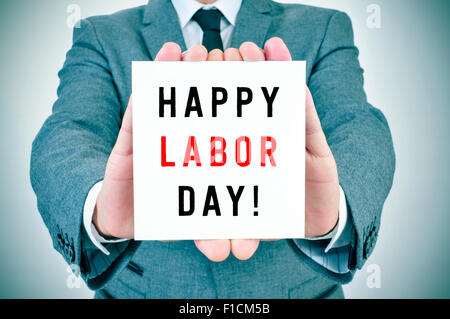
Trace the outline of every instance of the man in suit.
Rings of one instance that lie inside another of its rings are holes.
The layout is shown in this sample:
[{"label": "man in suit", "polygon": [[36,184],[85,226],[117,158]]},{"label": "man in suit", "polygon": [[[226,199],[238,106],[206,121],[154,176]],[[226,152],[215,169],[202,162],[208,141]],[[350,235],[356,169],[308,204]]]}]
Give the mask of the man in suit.
[{"label": "man in suit", "polygon": [[[31,163],[31,180],[38,199],[39,210],[50,232],[56,249],[61,252],[68,263],[78,265],[89,287],[95,290],[98,298],[343,298],[341,284],[349,282],[357,269],[361,268],[373,250],[380,224],[382,208],[392,184],[395,160],[389,127],[382,113],[368,103],[363,87],[363,78],[350,20],[345,13],[310,6],[281,4],[268,0],[151,0],[148,5],[119,12],[112,15],[87,18],[74,33],[74,42],[59,77],[58,99],[33,144]],[[306,239],[262,242],[256,239],[165,242],[134,242],[133,210],[131,60],[183,61],[253,61],[292,60],[307,60],[306,138]]]}]

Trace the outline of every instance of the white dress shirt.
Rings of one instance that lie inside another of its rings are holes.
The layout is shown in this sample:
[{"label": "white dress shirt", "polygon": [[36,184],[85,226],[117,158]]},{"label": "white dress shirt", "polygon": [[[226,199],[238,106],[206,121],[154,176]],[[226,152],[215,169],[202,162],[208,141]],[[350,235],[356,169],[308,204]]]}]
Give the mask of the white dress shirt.
[{"label": "white dress shirt", "polygon": [[[347,220],[347,208],[345,195],[341,187],[340,190],[340,197],[339,216],[338,223],[332,231],[324,236],[309,238],[300,242],[300,248],[305,254],[315,261],[331,271],[338,273],[344,273],[349,271],[347,262],[349,253],[348,246],[351,240],[352,225]],[[196,0],[172,0],[173,5],[177,13],[185,42],[187,48],[202,44],[203,31],[197,23],[192,20],[193,15],[200,9],[211,9],[215,8],[221,11],[222,15],[221,22],[221,36],[225,50],[230,46],[232,33],[234,29],[237,17],[241,4],[242,0],[218,0],[212,4],[208,5],[204,5]],[[109,256],[109,253],[103,244],[122,242],[130,239],[125,239],[107,240],[100,235],[93,224],[92,220],[97,198],[102,186],[102,181],[93,186],[88,195],[85,202],[83,219],[85,229],[89,237],[96,247]]]}]

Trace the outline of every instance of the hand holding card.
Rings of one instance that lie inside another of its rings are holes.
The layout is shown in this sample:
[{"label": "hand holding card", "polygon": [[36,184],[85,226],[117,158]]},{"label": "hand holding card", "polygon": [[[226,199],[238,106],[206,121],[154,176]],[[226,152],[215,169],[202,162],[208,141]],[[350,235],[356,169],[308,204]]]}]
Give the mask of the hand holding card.
[{"label": "hand holding card", "polygon": [[[130,100],[130,106],[127,110],[117,142],[109,160],[103,188],[97,202],[97,211],[94,217],[94,223],[102,234],[116,237],[129,238],[134,237],[134,224],[133,177],[132,170],[133,166],[132,125],[131,115],[132,109]],[[319,235],[331,230],[337,220],[337,206],[334,212],[334,203],[336,196],[330,196],[330,192],[317,196],[321,191],[312,191],[308,184],[308,177],[317,178],[312,172],[317,171],[317,165],[328,169],[329,174],[322,174],[324,178],[328,178],[331,190],[335,184],[338,189],[337,170],[332,170],[334,160],[332,156],[327,160],[316,156],[312,157],[308,147],[313,151],[319,149],[325,150],[328,146],[322,130],[309,92],[307,92],[306,107],[307,128],[320,128],[320,131],[314,129],[308,131],[316,134],[306,134],[306,194],[311,194],[309,197],[317,199],[322,196],[322,201],[315,200],[318,205],[308,205],[308,195],[306,199],[306,236]],[[281,40],[276,38],[268,41],[265,50],[266,58],[262,51],[253,44],[245,42],[240,50],[228,49],[225,53],[215,50],[207,54],[203,47],[195,47],[182,57],[179,48],[176,44],[166,44],[160,52],[156,60],[163,61],[170,61],[191,60],[202,61],[206,59],[214,61],[220,61],[224,59],[229,61],[252,60],[290,60],[289,52]],[[251,257],[258,247],[259,240],[196,240],[197,247],[209,258],[214,261],[220,261],[225,259],[231,251],[238,259],[247,259]],[[241,199],[252,204],[252,211],[248,207],[241,210],[253,213],[255,206],[255,198],[254,185],[234,185],[233,192],[235,201],[231,200],[227,208],[221,210],[228,212],[232,217],[235,206]],[[215,196],[205,187],[202,196],[198,196],[199,207],[203,206],[200,211],[203,212],[205,206],[214,207],[215,202],[219,201],[219,196]],[[216,160],[220,162],[225,154],[230,160],[235,161],[236,151],[228,153],[229,149],[220,154],[221,144],[217,142],[215,150]],[[327,208],[327,214],[318,214],[316,208],[328,200],[331,203],[321,206]],[[202,218],[217,217],[216,210],[212,209],[209,215]],[[221,195],[226,195],[230,198],[229,188],[224,187]],[[241,186],[246,186],[250,197],[246,198]],[[235,146],[235,142],[239,136],[235,135],[228,145]],[[241,149],[248,150],[246,142],[242,142]],[[212,153],[202,157],[208,160],[213,157]],[[295,176],[300,184],[304,184],[299,176]],[[261,119],[262,111],[254,117]],[[240,153],[245,162],[247,154]],[[177,195],[174,202],[179,205],[179,199]],[[258,200],[261,201],[261,195],[258,191]],[[260,154],[253,152],[259,160]],[[242,113],[246,112],[246,108],[242,107]],[[184,141],[184,151],[186,151],[186,141]],[[300,222],[299,229],[304,229]],[[193,160],[190,165],[197,164]],[[301,212],[303,208],[299,208],[297,212]],[[233,130],[223,130],[227,133]],[[250,228],[255,226],[250,222]],[[209,197],[209,204],[205,201]],[[268,164],[271,158],[267,157]],[[337,203],[339,198],[337,194]]]}]

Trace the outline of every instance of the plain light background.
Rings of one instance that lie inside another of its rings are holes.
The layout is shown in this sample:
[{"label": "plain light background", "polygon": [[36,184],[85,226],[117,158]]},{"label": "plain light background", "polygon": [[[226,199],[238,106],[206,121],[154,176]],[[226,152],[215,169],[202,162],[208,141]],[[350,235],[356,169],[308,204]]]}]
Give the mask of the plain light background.
[{"label": "plain light background", "polygon": [[[374,252],[363,269],[358,272],[353,282],[343,288],[348,298],[450,298],[448,231],[449,221],[449,88],[449,23],[450,2],[446,0],[373,0],[307,1],[290,1],[339,9],[348,13],[352,19],[357,43],[361,52],[361,62],[365,71],[366,89],[370,102],[382,110],[390,123],[397,155],[397,167],[393,189],[385,205],[379,239]],[[94,295],[83,283],[80,288],[68,288],[67,281],[70,275],[64,260],[52,247],[50,237],[36,208],[36,200],[29,181],[29,163],[32,140],[51,111],[51,107],[56,98],[57,74],[71,45],[72,31],[67,25],[69,4],[80,5],[82,17],[111,13],[124,8],[145,4],[146,0],[96,1],[5,0],[0,2],[0,37],[1,41],[0,62],[0,151],[0,298],[90,298]],[[370,29],[366,21],[370,14],[366,10],[370,4],[378,4],[381,10],[381,29]],[[367,284],[369,265],[380,270],[381,288],[369,288]]]}]

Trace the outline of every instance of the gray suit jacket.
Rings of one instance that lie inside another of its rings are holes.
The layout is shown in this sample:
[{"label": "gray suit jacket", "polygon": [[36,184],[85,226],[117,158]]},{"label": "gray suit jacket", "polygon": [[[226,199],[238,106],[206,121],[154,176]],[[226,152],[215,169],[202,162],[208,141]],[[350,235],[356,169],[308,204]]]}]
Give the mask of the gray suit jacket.
[{"label": "gray suit jacket", "polygon": [[151,0],[148,5],[122,11],[112,15],[93,17],[83,20],[80,28],[75,28],[73,43],[59,76],[58,99],[53,107],[53,113],[46,121],[34,141],[31,159],[31,182],[37,197],[39,210],[53,240],[54,246],[64,257],[68,263],[80,266],[81,273],[90,288],[97,290],[97,297],[147,298],[285,298],[342,297],[341,284],[349,282],[357,268],[361,268],[373,249],[377,237],[383,205],[392,185],[395,162],[393,146],[388,124],[381,112],[368,103],[363,87],[363,73],[358,60],[358,51],[354,44],[351,21],[345,13],[303,5],[281,4],[267,0],[244,0],[238,15],[231,46],[237,48],[245,41],[253,41],[262,48],[267,39],[277,36],[285,40],[294,60],[307,60],[307,82],[313,96],[327,138],[337,162],[340,183],[346,195],[348,207],[355,230],[348,263],[351,271],[345,274],[335,274],[315,263],[300,251],[295,240],[262,243],[254,256],[248,261],[237,261],[232,255],[223,263],[211,263],[199,252],[191,241],[171,243],[133,241],[106,245],[112,255],[106,256],[91,243],[84,230],[82,219],[84,203],[90,188],[103,178],[107,159],[115,143],[131,91],[131,60],[152,60],[165,42],[172,41],[186,49],[175,11],[169,0]]}]

